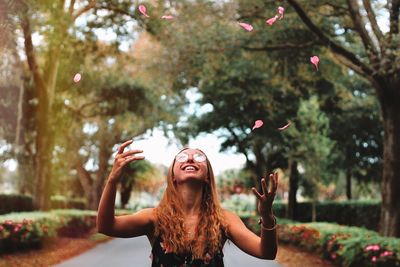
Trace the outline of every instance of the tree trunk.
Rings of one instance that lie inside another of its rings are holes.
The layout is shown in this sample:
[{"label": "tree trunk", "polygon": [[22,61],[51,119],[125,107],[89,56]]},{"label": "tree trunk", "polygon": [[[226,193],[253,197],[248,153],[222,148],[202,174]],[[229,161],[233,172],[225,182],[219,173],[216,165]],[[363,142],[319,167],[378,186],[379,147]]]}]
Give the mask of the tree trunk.
[{"label": "tree trunk", "polygon": [[36,149],[35,164],[36,168],[35,173],[35,178],[36,186],[35,184],[34,205],[36,209],[47,210],[50,208],[50,196],[49,191],[50,187],[51,165],[51,156],[52,148],[50,140],[51,131],[50,128],[51,126],[49,114],[49,105],[47,91],[46,87],[37,86],[38,104],[36,114],[37,129],[36,136]]},{"label": "tree trunk", "polygon": [[400,81],[386,89],[384,94],[380,97],[384,129],[384,138],[383,142],[384,146],[383,165],[382,204],[380,222],[380,235],[389,236],[400,237],[400,90]]},{"label": "tree trunk", "polygon": [[133,186],[133,182],[131,181],[129,181],[129,182],[124,185],[126,186],[121,186],[120,195],[121,204],[121,208],[126,208],[127,205],[129,201],[131,194]]},{"label": "tree trunk", "polygon": [[346,195],[348,200],[351,200],[352,199],[351,188],[352,190],[351,177],[351,169],[349,168],[347,168],[346,173]]},{"label": "tree trunk", "polygon": [[295,220],[296,218],[296,211],[297,201],[296,197],[298,186],[299,174],[297,168],[297,161],[292,161],[290,164],[289,188],[288,205],[287,213],[286,216],[288,219]]},{"label": "tree trunk", "polygon": [[316,212],[316,208],[317,202],[314,198],[312,201],[312,222],[316,222],[317,215]]}]

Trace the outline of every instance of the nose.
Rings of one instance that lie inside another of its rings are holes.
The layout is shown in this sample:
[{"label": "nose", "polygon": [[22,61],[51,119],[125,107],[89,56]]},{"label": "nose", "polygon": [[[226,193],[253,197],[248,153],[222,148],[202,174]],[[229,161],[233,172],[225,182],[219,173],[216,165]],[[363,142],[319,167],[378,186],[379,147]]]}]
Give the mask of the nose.
[{"label": "nose", "polygon": [[194,155],[190,154],[188,156],[187,162],[194,162],[193,156]]}]

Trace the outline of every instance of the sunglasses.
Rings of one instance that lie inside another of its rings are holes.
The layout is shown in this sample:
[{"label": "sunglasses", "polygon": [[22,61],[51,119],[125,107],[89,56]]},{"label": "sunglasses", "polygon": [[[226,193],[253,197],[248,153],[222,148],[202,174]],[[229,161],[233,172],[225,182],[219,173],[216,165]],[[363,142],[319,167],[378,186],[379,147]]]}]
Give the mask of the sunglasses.
[{"label": "sunglasses", "polygon": [[[176,161],[180,162],[181,163],[185,162],[189,159],[189,155],[187,153],[183,152],[181,152],[175,157]],[[194,155],[193,153],[193,160],[197,162],[201,163],[206,161],[206,156],[203,154],[199,153],[195,153]]]}]

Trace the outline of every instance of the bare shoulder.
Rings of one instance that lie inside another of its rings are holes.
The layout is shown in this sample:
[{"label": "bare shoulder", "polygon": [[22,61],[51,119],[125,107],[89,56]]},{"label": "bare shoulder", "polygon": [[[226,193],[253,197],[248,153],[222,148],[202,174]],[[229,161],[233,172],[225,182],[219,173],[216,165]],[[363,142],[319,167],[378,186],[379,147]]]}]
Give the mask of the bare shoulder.
[{"label": "bare shoulder", "polygon": [[241,219],[240,218],[236,213],[235,213],[229,210],[225,209],[223,209],[223,214],[227,224],[229,225],[233,222]]},{"label": "bare shoulder", "polygon": [[133,214],[139,216],[145,221],[149,224],[154,225],[156,220],[156,217],[155,208],[145,208],[140,210]]},{"label": "bare shoulder", "polygon": [[239,225],[243,224],[243,223],[239,216],[235,213],[229,210],[223,209],[223,215],[228,228],[228,235],[231,236],[233,230],[235,229],[232,229],[236,227]]}]

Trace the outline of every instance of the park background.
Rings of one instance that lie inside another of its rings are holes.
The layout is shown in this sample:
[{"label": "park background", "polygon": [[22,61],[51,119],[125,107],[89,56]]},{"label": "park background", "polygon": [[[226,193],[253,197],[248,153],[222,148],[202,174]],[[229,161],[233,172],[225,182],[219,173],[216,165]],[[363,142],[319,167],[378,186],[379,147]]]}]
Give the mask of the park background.
[{"label": "park background", "polygon": [[[251,186],[260,187],[260,179],[274,171],[279,171],[280,181],[273,212],[278,216],[280,241],[310,251],[339,266],[400,266],[400,79],[399,24],[400,2],[396,0],[280,1],[255,0],[197,1],[94,1],[7,0],[0,2],[0,96],[0,153],[1,159],[0,194],[0,255],[41,248],[49,240],[62,236],[82,236],[93,230],[96,209],[118,145],[129,139],[136,140],[130,148],[143,149],[147,160],[128,165],[118,187],[117,206],[120,215],[156,205],[164,189],[166,171],[176,152],[186,144],[206,151],[216,172],[220,197],[224,207],[237,212],[251,229],[258,231],[255,197],[251,193]],[[309,60],[315,54],[321,59],[317,69]],[[140,3],[146,6],[149,18],[138,11]],[[255,120],[263,120],[264,126],[252,130]],[[254,30],[246,31],[238,22],[251,24]],[[286,8],[283,17],[277,13],[278,6]],[[276,16],[277,20],[271,26],[265,21]],[[291,125],[284,131],[276,130],[291,121]],[[174,19],[162,19],[162,15],[172,15]]]}]

